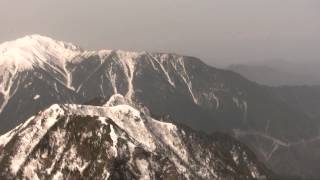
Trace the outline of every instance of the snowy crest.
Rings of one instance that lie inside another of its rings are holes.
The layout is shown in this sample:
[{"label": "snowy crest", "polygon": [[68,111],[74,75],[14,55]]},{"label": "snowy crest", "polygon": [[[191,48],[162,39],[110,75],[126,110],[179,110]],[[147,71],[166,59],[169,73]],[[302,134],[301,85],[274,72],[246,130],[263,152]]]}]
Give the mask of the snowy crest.
[{"label": "snowy crest", "polygon": [[12,41],[6,42],[0,45],[0,71],[6,68],[12,68],[20,70],[24,70],[32,68],[35,64],[40,66],[46,63],[48,63],[59,67],[63,67],[66,61],[69,61],[82,52],[81,48],[69,43],[54,40],[50,38],[38,35],[31,35]]},{"label": "snowy crest", "polygon": [[114,94],[114,95],[110,97],[110,98],[104,106],[110,107],[119,105],[123,105],[128,104],[128,101],[123,95],[119,94]]},{"label": "snowy crest", "polygon": [[[247,169],[247,174],[242,174],[250,179],[257,179],[261,174],[259,165],[255,162],[248,159],[247,152],[242,150],[237,143],[233,144],[234,148],[230,151],[220,147],[212,141],[187,130],[181,129],[174,124],[158,121],[149,117],[147,121],[140,111],[128,105],[124,105],[126,99],[121,95],[117,94],[112,97],[108,103],[111,107],[101,107],[70,104],[62,105],[54,105],[32,117],[24,123],[6,134],[0,137],[0,169],[7,179],[42,179],[51,175],[60,179],[67,179],[68,172],[77,172],[79,177],[97,176],[96,172],[104,179],[119,179],[113,176],[117,167],[104,166],[103,162],[113,162],[119,160],[137,171],[138,179],[156,179],[154,175],[157,172],[166,172],[167,167],[171,167],[175,173],[174,179],[202,179],[217,179],[230,176],[221,173],[229,169],[234,173],[239,167]],[[87,155],[93,153],[101,154],[92,158]],[[221,151],[228,154],[220,160]],[[105,171],[100,171],[91,167],[97,167]],[[232,156],[235,163],[230,163]],[[164,177],[172,177],[170,173]],[[46,162],[53,162],[52,165]],[[210,142],[205,144],[202,142]]]}]

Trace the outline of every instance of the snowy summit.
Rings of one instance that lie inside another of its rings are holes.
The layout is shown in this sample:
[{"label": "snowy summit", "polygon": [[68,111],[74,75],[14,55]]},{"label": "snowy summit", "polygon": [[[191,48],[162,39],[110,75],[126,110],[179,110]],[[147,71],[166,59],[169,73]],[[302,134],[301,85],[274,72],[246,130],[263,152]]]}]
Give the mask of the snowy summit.
[{"label": "snowy summit", "polygon": [[13,68],[17,68],[19,70],[30,69],[35,64],[40,66],[45,63],[48,63],[60,67],[64,67],[65,61],[70,60],[82,52],[81,48],[69,43],[61,41],[57,41],[50,38],[39,35],[31,35],[12,41],[6,42],[0,45],[0,70],[4,67],[8,67],[8,65]]}]

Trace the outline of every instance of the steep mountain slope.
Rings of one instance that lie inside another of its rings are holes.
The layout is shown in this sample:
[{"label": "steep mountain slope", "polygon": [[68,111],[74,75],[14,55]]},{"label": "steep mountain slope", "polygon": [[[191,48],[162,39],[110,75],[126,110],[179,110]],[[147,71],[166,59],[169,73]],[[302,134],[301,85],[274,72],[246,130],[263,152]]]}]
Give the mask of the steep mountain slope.
[{"label": "steep mountain slope", "polygon": [[25,119],[41,109],[52,104],[52,102],[58,102],[69,103],[77,101],[79,98],[69,86],[70,79],[70,75],[65,66],[68,60],[70,60],[82,52],[81,49],[69,43],[61,42],[37,35],[32,35],[13,41],[4,43],[0,45],[0,117],[2,124],[0,131],[1,132],[13,127]]},{"label": "steep mountain slope", "polygon": [[0,137],[0,179],[24,178],[31,179],[79,179],[83,178],[120,179],[262,179],[274,177],[270,171],[257,161],[253,153],[245,146],[230,137],[218,134],[210,136],[170,123],[160,122],[150,117],[146,108],[140,111],[126,104],[124,98],[120,95],[115,95],[105,106],[61,105],[53,105],[44,111],[39,113],[6,134]]},{"label": "steep mountain slope", "polygon": [[[287,103],[298,111],[304,112],[311,118],[320,123],[320,86],[281,86],[283,87],[272,88],[275,93],[280,99]],[[320,136],[317,136],[311,139],[307,139],[291,146],[290,149],[283,147],[284,152],[290,150],[291,154],[288,158],[294,157],[300,160],[294,163],[301,164],[301,169],[297,169],[297,171],[304,171],[306,175],[306,179],[312,175],[316,178],[320,175],[313,173],[319,171],[319,167],[317,165],[320,161],[319,145],[320,143]],[[319,128],[319,124],[317,127]]]},{"label": "steep mountain slope", "polygon": [[[2,93],[4,98],[0,102],[3,108],[0,112],[1,133],[16,126],[35,113],[54,103],[82,103],[97,99],[107,99],[116,93],[124,95],[132,103],[148,107],[154,117],[167,117],[163,119],[169,121],[173,119],[180,123],[186,124],[193,128],[210,133],[217,131],[229,132],[249,145],[258,155],[263,160],[276,171],[288,175],[304,175],[304,171],[299,163],[288,166],[293,160],[299,162],[289,151],[282,151],[281,147],[290,148],[292,143],[302,145],[300,142],[318,137],[318,123],[303,112],[298,111],[280,99],[275,94],[273,90],[249,81],[235,73],[210,67],[196,58],[164,53],[132,52],[101,50],[103,51],[83,51],[78,48],[71,48],[72,56],[60,55],[65,58],[57,65],[44,66],[40,63],[34,63],[31,68],[21,70],[16,73],[8,73],[4,70],[0,74],[0,87],[7,93]],[[29,47],[33,46],[47,38],[39,36],[32,36],[35,42],[26,37],[23,41],[31,41]],[[58,42],[64,50],[61,52],[69,52],[68,43]],[[16,69],[15,65],[10,66],[6,65],[1,68]],[[0,61],[5,61],[6,54],[2,54]],[[46,54],[48,50],[44,46],[42,54]],[[26,58],[19,58],[20,63],[24,62]],[[48,62],[55,61],[48,57]],[[52,45],[58,41],[51,40]],[[59,68],[55,71],[51,66]],[[317,170],[313,175],[319,175]],[[18,40],[13,42],[20,44]],[[306,152],[300,151],[301,155]]]},{"label": "steep mountain slope", "polygon": [[[302,112],[297,111],[281,100],[270,89],[251,82],[234,73],[209,67],[197,59],[193,58],[169,54],[147,53],[129,53],[118,51],[114,51],[102,61],[96,54],[89,57],[77,57],[73,72],[78,76],[88,77],[77,92],[91,100],[96,96],[107,97],[116,92],[124,95],[133,101],[144,105],[150,108],[152,114],[157,117],[166,116],[177,121],[188,125],[199,130],[210,132],[219,131],[230,132],[253,148],[257,154],[278,172],[287,175],[304,175],[303,164],[295,163],[290,166],[286,165],[293,160],[299,162],[289,151],[281,151],[283,147],[291,149],[291,144],[303,145],[299,142],[318,137],[318,123]],[[76,69],[80,67],[88,67],[87,62],[100,64],[97,69],[87,70],[91,73],[86,74],[82,71]],[[315,171],[313,175],[317,175]]]},{"label": "steep mountain slope", "polygon": [[279,97],[281,99],[300,111],[303,111],[311,118],[320,120],[320,86],[283,86],[281,87],[273,88],[274,91]]}]

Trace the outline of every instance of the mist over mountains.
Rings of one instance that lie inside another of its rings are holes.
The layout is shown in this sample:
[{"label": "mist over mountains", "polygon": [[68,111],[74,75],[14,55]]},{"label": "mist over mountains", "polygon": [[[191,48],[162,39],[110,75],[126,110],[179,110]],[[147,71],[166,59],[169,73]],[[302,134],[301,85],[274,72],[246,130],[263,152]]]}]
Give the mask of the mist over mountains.
[{"label": "mist over mountains", "polygon": [[307,61],[297,62],[278,60],[268,60],[261,62],[255,62],[239,64],[233,64],[227,68],[242,75],[248,79],[256,82],[262,84],[272,86],[293,85],[291,86],[300,85],[320,85],[320,70],[319,72],[320,65],[320,61]]}]

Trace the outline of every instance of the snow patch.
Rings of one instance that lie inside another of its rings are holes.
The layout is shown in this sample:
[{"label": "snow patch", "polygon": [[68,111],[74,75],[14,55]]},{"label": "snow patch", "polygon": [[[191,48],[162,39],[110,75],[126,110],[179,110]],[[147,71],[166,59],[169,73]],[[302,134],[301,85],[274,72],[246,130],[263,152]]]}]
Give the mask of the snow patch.
[{"label": "snow patch", "polygon": [[243,111],[244,115],[243,114],[244,118],[244,122],[248,121],[247,120],[248,112],[248,105],[246,101],[243,101],[244,113]]},{"label": "snow patch", "polygon": [[[6,145],[13,137],[20,128],[22,125],[21,123],[20,125],[10,131],[5,134],[0,136],[0,148],[2,145],[2,147],[6,146]],[[0,159],[2,159],[3,155],[0,155]]]},{"label": "snow patch", "polygon": [[38,161],[34,159],[33,159],[27,164],[29,165],[25,166],[23,171],[24,177],[26,177],[28,179],[36,180],[40,180],[40,179],[36,173],[36,172],[39,168],[41,166],[39,162],[40,161]]},{"label": "snow patch", "polygon": [[214,99],[216,103],[216,109],[217,111],[220,106],[220,101],[218,97],[212,92],[212,96]]},{"label": "snow patch", "polygon": [[154,140],[152,136],[145,125],[141,117],[140,116],[140,112],[137,110],[128,105],[117,105],[119,106],[114,106],[109,108],[110,113],[109,116],[118,126],[126,131],[130,136],[135,138],[136,140],[145,145],[146,148],[151,151],[154,151],[156,147]]},{"label": "snow patch", "polygon": [[110,107],[123,104],[127,104],[128,103],[124,96],[120,94],[114,94],[114,95],[110,97],[110,98],[104,106]]},{"label": "snow patch", "polygon": [[239,161],[239,156],[235,147],[233,147],[230,153],[231,153],[233,160],[238,166],[240,162]]},{"label": "snow patch", "polygon": [[33,99],[34,100],[36,100],[40,98],[40,95],[38,94],[34,96]]},{"label": "snow patch", "polygon": [[189,155],[186,150],[187,149],[184,145],[184,144],[179,137],[180,137],[180,135],[176,126],[170,123],[161,122],[156,120],[153,120],[149,122],[148,125],[150,125],[152,133],[158,138],[162,140],[162,142],[170,147],[179,157],[181,159],[186,163],[188,162],[188,157]]},{"label": "snow patch", "polygon": [[[19,147],[16,151],[16,152],[11,158],[11,163],[10,167],[13,174],[16,174],[25,160],[32,151],[36,144],[38,144],[43,137],[46,133],[48,129],[54,125],[57,121],[58,115],[63,115],[64,111],[57,105],[53,105],[48,109],[44,112],[37,116],[31,119],[22,126],[21,125],[22,129],[25,125],[26,129],[25,130],[19,133]],[[29,127],[27,126],[31,121],[36,124],[33,124],[35,125]],[[44,122],[40,121],[44,119]],[[22,151],[25,150],[27,151]]]},{"label": "snow patch", "polygon": [[148,168],[149,164],[145,159],[137,159],[136,162],[136,164],[141,174],[140,179],[141,180],[151,180],[150,176],[149,167]]},{"label": "snow patch", "polygon": [[239,109],[240,106],[239,99],[237,97],[233,97],[232,99],[235,104]]},{"label": "snow patch", "polygon": [[53,176],[52,180],[62,180],[63,179],[63,175],[61,171],[59,171]]},{"label": "snow patch", "polygon": [[114,154],[116,158],[117,156],[117,149],[118,137],[115,132],[114,128],[111,124],[110,127],[111,129],[110,136],[113,142],[113,144],[112,148],[115,154]]}]

